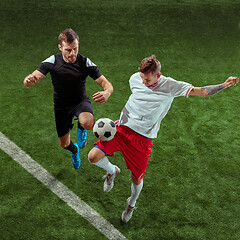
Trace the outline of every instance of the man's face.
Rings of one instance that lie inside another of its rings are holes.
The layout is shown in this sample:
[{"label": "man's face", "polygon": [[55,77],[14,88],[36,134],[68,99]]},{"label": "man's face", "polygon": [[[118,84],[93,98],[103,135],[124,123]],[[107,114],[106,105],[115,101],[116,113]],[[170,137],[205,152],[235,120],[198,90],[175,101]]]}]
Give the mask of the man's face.
[{"label": "man's face", "polygon": [[142,82],[145,86],[150,87],[150,86],[155,84],[158,80],[160,76],[160,73],[155,74],[151,74],[153,73],[151,72],[144,73],[140,72],[140,75],[142,79]]},{"label": "man's face", "polygon": [[61,46],[60,43],[58,46],[62,53],[64,61],[68,63],[74,63],[76,60],[78,52],[79,43],[77,39],[76,39],[71,43],[70,43],[63,41]]}]

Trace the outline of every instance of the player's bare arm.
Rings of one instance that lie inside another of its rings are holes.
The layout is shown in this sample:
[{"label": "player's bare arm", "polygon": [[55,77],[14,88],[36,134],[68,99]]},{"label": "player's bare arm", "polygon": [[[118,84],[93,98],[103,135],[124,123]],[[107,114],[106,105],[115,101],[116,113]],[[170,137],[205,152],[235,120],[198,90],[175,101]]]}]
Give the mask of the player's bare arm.
[{"label": "player's bare arm", "polygon": [[239,82],[239,78],[237,77],[229,77],[223,84],[215,85],[206,86],[202,87],[193,87],[189,95],[193,95],[205,97],[210,96],[216,94],[221,91],[233,85],[235,85]]},{"label": "player's bare arm", "polygon": [[28,87],[29,87],[33,86],[36,82],[43,78],[45,75],[40,72],[41,71],[36,70],[31,74],[29,74],[29,75],[25,77],[24,81],[24,85]]},{"label": "player's bare arm", "polygon": [[113,91],[113,87],[111,83],[102,75],[103,76],[101,76],[95,80],[103,89],[105,91],[100,91],[92,95],[94,101],[97,102],[101,103],[101,104],[106,102],[111,95],[112,95]]}]

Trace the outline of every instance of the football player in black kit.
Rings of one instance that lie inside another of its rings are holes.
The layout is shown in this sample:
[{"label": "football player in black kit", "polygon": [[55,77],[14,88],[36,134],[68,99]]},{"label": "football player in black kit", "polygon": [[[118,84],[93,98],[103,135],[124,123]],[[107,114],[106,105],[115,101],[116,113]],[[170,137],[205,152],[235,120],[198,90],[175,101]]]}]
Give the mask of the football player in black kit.
[{"label": "football player in black kit", "polygon": [[[76,32],[71,29],[65,29],[58,37],[59,42],[58,46],[61,52],[51,56],[42,62],[38,69],[24,79],[24,85],[28,87],[32,86],[49,72],[50,72],[54,89],[54,107],[56,127],[60,145],[61,147],[70,151],[72,158],[72,162],[75,169],[79,168],[81,163],[79,155],[79,148],[83,148],[85,146],[87,138],[87,130],[93,129],[94,121],[93,111],[90,100],[86,93],[85,87],[87,75],[89,76],[102,87],[103,91],[100,91],[92,95],[94,101],[103,104],[112,95],[113,91],[112,85],[100,72],[95,64],[88,58],[79,54],[78,52],[79,46],[79,38]],[[70,138],[70,131],[73,127],[72,120],[75,115],[78,119],[78,132],[77,143],[73,143]]]}]

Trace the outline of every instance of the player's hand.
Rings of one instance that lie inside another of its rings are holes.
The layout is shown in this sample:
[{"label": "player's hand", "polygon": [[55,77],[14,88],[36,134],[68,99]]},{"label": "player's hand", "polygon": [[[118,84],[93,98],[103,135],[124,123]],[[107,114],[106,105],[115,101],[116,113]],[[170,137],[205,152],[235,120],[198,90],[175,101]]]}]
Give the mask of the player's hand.
[{"label": "player's hand", "polygon": [[235,85],[239,82],[239,78],[237,77],[229,77],[223,84],[225,88],[229,87],[233,85]]},{"label": "player's hand", "polygon": [[93,93],[93,97],[92,95],[94,101],[100,103],[100,104],[105,103],[110,96],[110,94],[106,91],[101,91],[99,92],[98,92],[94,94]]},{"label": "player's hand", "polygon": [[35,84],[38,80],[37,77],[31,74],[27,76],[24,80],[24,85],[28,87],[30,87]]},{"label": "player's hand", "polygon": [[114,123],[117,128],[119,125],[120,120],[116,120]]}]

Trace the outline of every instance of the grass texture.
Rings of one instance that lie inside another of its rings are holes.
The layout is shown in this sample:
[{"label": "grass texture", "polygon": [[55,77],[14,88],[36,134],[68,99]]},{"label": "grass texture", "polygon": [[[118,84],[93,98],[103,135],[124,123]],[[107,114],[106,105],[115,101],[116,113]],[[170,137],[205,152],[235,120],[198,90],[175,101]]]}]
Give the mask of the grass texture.
[{"label": "grass texture", "polygon": [[[155,54],[162,64],[162,74],[199,86],[213,85],[221,83],[229,76],[239,76],[240,1],[157,0],[153,1],[99,0],[66,0],[28,0],[24,1],[10,0],[1,0],[0,5],[0,24],[1,28],[0,51],[0,112],[1,116],[0,131],[20,147],[47,170],[111,223],[130,240],[156,239],[163,240],[236,240],[240,239],[240,170],[239,157],[240,153],[239,100],[240,86],[232,87],[208,98],[194,97],[175,99],[169,112],[163,121],[158,136],[154,141],[153,150],[145,177],[143,190],[137,202],[137,208],[129,224],[123,224],[120,219],[126,200],[130,194],[130,174],[120,153],[115,154],[111,161],[119,166],[122,170],[116,181],[114,189],[108,194],[103,193],[101,176],[105,173],[88,162],[87,155],[96,140],[90,130],[88,134],[88,145],[81,152],[82,166],[78,171],[74,170],[71,164],[70,154],[59,147],[55,128],[52,98],[52,88],[50,74],[31,88],[27,88],[22,84],[24,77],[35,70],[44,59],[57,52],[57,36],[63,29],[71,27],[80,35],[80,53],[90,58],[114,86],[114,93],[107,103],[100,105],[92,102],[96,118],[107,117],[116,120],[130,93],[128,82],[130,76],[137,71],[141,60],[145,57]],[[64,240],[87,239],[106,239],[103,235],[53,194],[2,151],[0,151],[0,230],[2,240],[24,239],[55,239]],[[90,77],[87,81],[87,91],[90,96],[101,89]],[[76,142],[76,124],[72,132],[72,140]]]}]

